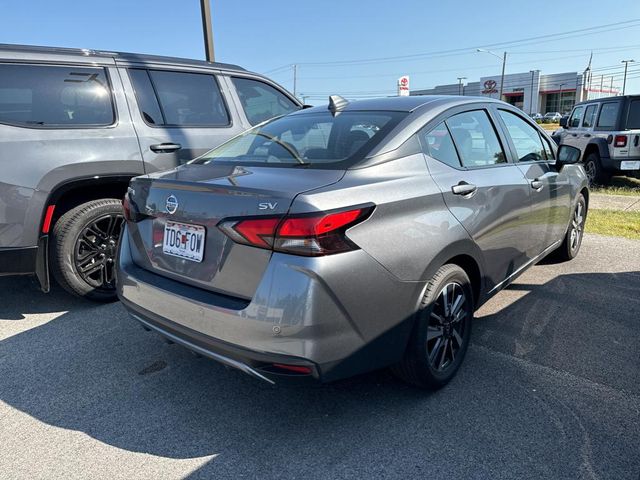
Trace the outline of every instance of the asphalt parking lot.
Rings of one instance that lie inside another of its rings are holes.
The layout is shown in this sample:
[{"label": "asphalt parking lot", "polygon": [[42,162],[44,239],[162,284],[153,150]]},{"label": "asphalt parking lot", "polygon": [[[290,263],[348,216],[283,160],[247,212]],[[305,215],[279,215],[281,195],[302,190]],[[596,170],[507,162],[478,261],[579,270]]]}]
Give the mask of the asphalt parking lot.
[{"label": "asphalt parking lot", "polygon": [[384,370],[326,386],[268,386],[169,344],[130,321],[119,304],[97,305],[74,299],[59,291],[48,297],[31,288],[28,279],[0,278],[0,478],[30,478],[164,478],[315,478],[616,479],[640,479],[640,241],[587,235],[579,258],[568,264],[536,266],[479,311],[465,365],[448,388],[430,394],[405,386]]}]

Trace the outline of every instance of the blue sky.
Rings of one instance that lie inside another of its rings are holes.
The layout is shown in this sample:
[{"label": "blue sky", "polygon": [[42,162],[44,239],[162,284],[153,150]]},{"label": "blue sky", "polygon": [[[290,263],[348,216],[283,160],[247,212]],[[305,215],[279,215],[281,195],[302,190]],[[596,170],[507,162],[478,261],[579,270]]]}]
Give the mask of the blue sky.
[{"label": "blue sky", "polygon": [[[428,2],[424,0],[384,1],[325,0],[318,2],[283,0],[212,0],[216,60],[239,64],[251,70],[265,73],[292,90],[292,64],[298,64],[298,93],[309,95],[308,103],[318,103],[332,92],[354,96],[392,95],[398,75],[410,74],[412,89],[426,88],[445,83],[455,83],[461,75],[472,81],[484,76],[500,74],[500,61],[491,55],[475,52],[475,48],[505,42],[510,44],[491,47],[496,52],[508,51],[507,74],[539,69],[546,73],[584,70],[592,48],[594,75],[614,76],[614,83],[622,83],[622,59],[636,59],[639,63],[630,65],[626,93],[640,93],[640,3],[636,0],[618,0],[614,5],[589,8],[584,1],[468,1]],[[78,2],[70,0],[0,0],[2,15],[1,43],[13,43],[78,47],[203,58],[199,0],[119,0]],[[517,43],[513,41],[634,20],[639,22]],[[446,55],[432,53],[457,50]]]}]

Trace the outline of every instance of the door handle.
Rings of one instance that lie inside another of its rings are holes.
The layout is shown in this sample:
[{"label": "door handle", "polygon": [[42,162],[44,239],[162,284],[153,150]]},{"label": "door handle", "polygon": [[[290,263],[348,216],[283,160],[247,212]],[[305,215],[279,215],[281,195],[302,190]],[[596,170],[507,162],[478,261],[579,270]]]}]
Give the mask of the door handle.
[{"label": "door handle", "polygon": [[592,136],[588,133],[587,133],[582,136],[586,138],[588,138]]},{"label": "door handle", "polygon": [[543,187],[543,182],[537,179],[534,180],[530,182],[530,184],[533,189],[537,190],[541,190]]},{"label": "door handle", "polygon": [[570,134],[574,137],[577,137],[577,134],[575,133]]},{"label": "door handle", "polygon": [[462,181],[457,184],[451,187],[452,193],[456,195],[468,195],[473,193],[477,190],[477,186],[463,181]]},{"label": "door handle", "polygon": [[150,150],[157,153],[169,153],[174,152],[181,149],[181,144],[173,143],[162,143],[160,144],[150,145]]}]

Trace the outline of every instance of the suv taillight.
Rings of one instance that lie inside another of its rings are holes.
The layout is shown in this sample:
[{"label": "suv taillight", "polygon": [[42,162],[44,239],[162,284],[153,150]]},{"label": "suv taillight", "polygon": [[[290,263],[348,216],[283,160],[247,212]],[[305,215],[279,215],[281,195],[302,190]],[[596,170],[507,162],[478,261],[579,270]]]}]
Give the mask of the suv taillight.
[{"label": "suv taillight", "polygon": [[625,135],[616,135],[614,139],[614,147],[618,148],[622,147],[626,147],[627,143],[627,136]]},{"label": "suv taillight", "polygon": [[347,229],[366,219],[372,211],[374,207],[363,207],[333,212],[324,212],[309,214],[291,215],[284,217],[265,217],[241,219],[225,219],[218,224],[218,228],[235,242],[266,249],[282,252],[308,256],[320,256],[358,249],[345,235]]}]

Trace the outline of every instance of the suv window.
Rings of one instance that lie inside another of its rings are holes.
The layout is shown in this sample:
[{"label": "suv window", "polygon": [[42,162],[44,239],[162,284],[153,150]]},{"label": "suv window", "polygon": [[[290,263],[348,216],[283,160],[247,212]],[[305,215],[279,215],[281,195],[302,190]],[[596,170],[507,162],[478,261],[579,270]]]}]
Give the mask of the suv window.
[{"label": "suv window", "polygon": [[595,125],[595,121],[597,110],[598,105],[589,105],[586,109],[583,121],[582,126],[588,128],[592,127]]},{"label": "suv window", "polygon": [[420,135],[420,139],[424,153],[439,161],[455,168],[460,168],[461,164],[452,139],[450,134],[444,122],[429,131]]},{"label": "suv window", "polygon": [[600,112],[597,123],[597,127],[604,128],[615,128],[616,122],[618,115],[619,108],[620,102],[609,102],[607,103],[603,103]]},{"label": "suv window", "polygon": [[[132,70],[132,78],[139,105],[147,122],[156,125],[192,127],[210,127],[229,126],[230,118],[216,79],[213,75],[207,74],[153,70],[144,71]],[[150,88],[154,90],[157,99],[154,101]],[[144,75],[147,71],[151,86],[147,81]],[[159,109],[154,105],[159,101]]]},{"label": "suv window", "polygon": [[509,135],[513,141],[518,157],[518,161],[523,162],[546,160],[545,152],[539,132],[533,127],[513,113],[499,109],[499,113],[507,128]]},{"label": "suv window", "polygon": [[246,116],[251,125],[255,125],[271,118],[292,112],[299,109],[299,106],[277,89],[263,82],[247,78],[233,77],[232,80]]},{"label": "suv window", "polygon": [[640,129],[640,100],[632,100],[629,105],[629,111],[628,115],[626,129]]},{"label": "suv window", "polygon": [[579,106],[574,109],[568,122],[568,127],[573,128],[579,127],[582,116],[583,111],[585,107]]},{"label": "suv window", "polygon": [[36,65],[0,65],[0,122],[17,125],[66,127],[71,126],[106,126],[114,123],[115,117],[108,79],[105,68],[48,66]]},{"label": "suv window", "polygon": [[453,139],[462,163],[466,167],[476,167],[487,166],[506,162],[506,158],[494,128],[486,112],[482,110],[477,110],[461,113],[453,116],[445,121]]}]

